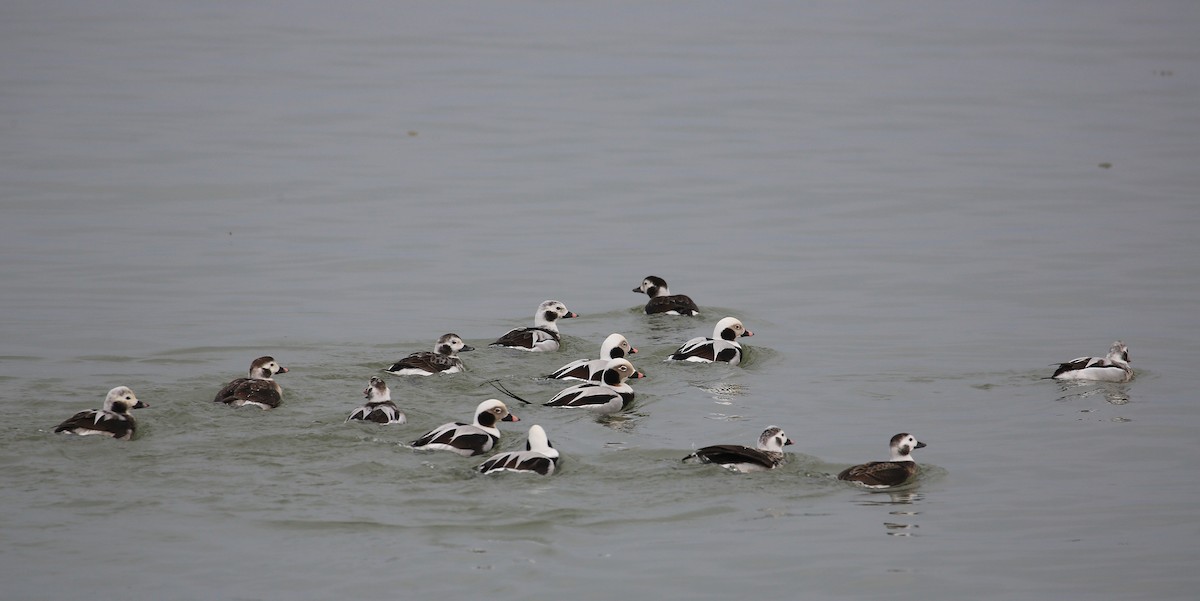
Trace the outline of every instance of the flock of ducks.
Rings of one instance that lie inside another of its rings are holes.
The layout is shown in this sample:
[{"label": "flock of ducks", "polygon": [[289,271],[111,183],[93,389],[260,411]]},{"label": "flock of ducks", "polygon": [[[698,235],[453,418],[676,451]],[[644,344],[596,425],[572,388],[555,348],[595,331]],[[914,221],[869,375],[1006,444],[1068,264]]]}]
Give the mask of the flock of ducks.
[{"label": "flock of ducks", "polygon": [[[581,381],[558,392],[543,406],[581,409],[600,414],[613,414],[631,405],[635,395],[627,380],[644,377],[626,357],[638,352],[623,335],[614,332],[603,341],[599,358],[574,360],[551,373],[546,378]],[[416,449],[449,451],[467,457],[487,454],[500,441],[499,423],[520,421],[504,402],[490,398],[478,404],[471,423],[449,422],[429,431],[410,443]],[[774,469],[785,462],[784,447],[794,443],[781,428],[772,425],[763,431],[755,448],[725,444],[702,447],[682,459],[717,465],[740,473]],[[127,386],[110,389],[101,410],[81,411],[57,426],[54,431],[83,435],[99,435],[129,441],[137,429],[131,410],[147,407]],[[906,432],[891,437],[889,459],[852,466],[839,473],[836,478],[871,488],[892,488],[909,482],[920,470],[911,453],[927,445]],[[213,401],[235,407],[255,406],[265,410],[280,406],[283,391],[273,376],[289,371],[271,356],[254,359],[246,376],[229,382],[216,395]],[[711,337],[696,337],[680,345],[666,360],[739,365],[743,350],[737,339],[754,335],[738,318],[726,317],[718,321]],[[511,329],[488,346],[552,353],[561,347],[558,320],[579,317],[558,300],[546,300],[537,307],[533,326]],[[525,450],[498,453],[476,467],[482,473],[509,471],[551,475],[561,457],[540,425],[529,427]],[[475,350],[455,333],[441,335],[431,351],[415,352],[382,371],[401,376],[424,376],[459,373],[465,368],[457,353]],[[1126,382],[1133,377],[1127,346],[1118,339],[1105,357],[1081,357],[1062,363],[1048,379]],[[407,418],[391,399],[390,390],[382,378],[372,377],[363,392],[367,402],[353,411],[346,420],[403,425]],[[649,275],[632,291],[650,296],[644,313],[699,316],[699,307],[686,295],[671,295],[666,280]],[[493,382],[501,392],[524,403],[531,403]]]}]

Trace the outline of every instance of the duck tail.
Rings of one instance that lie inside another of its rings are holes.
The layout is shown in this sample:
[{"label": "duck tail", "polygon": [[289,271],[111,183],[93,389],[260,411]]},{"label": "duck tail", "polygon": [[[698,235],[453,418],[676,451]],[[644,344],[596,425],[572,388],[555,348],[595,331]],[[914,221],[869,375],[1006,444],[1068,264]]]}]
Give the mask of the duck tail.
[{"label": "duck tail", "polygon": [[532,404],[531,402],[513,393],[502,384],[499,379],[493,379],[484,382],[480,385],[489,384],[494,388],[503,394],[513,399],[521,402],[525,404]]}]

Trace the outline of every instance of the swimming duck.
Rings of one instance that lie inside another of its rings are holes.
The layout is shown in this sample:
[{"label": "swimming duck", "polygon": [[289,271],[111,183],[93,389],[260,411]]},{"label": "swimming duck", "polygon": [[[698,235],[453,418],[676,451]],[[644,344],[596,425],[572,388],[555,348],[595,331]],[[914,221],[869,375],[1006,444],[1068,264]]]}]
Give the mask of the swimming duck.
[{"label": "swimming duck", "polygon": [[473,351],[474,347],[467,345],[457,334],[448,333],[441,336],[435,344],[433,352],[427,351],[415,352],[396,362],[384,371],[398,375],[419,375],[426,376],[439,373],[450,374],[457,373],[465,369],[462,361],[456,354],[461,351]]},{"label": "swimming duck", "polygon": [[527,437],[526,450],[501,453],[492,457],[476,467],[481,473],[488,474],[506,471],[530,473],[535,473],[548,476],[554,473],[559,459],[559,453],[551,444],[543,428],[535,424],[530,427]]},{"label": "swimming duck", "polygon": [[1050,378],[1062,380],[1088,380],[1118,382],[1128,382],[1133,376],[1133,371],[1129,363],[1129,355],[1127,346],[1119,340],[1113,343],[1106,357],[1102,358],[1092,357],[1081,357],[1061,364]]},{"label": "swimming duck", "polygon": [[919,468],[911,454],[916,449],[926,447],[925,443],[919,441],[909,433],[900,433],[891,438],[890,445],[891,460],[870,462],[850,467],[839,473],[837,479],[857,482],[868,488],[887,488],[904,484],[919,472]]},{"label": "swimming duck", "polygon": [[109,390],[101,410],[90,410],[79,412],[61,423],[54,429],[55,433],[64,432],[80,435],[97,435],[106,436],[121,440],[130,440],[136,431],[136,423],[129,411],[136,408],[146,408],[147,404],[139,400],[129,387],[120,386]]},{"label": "swimming duck", "polygon": [[391,424],[403,424],[407,422],[406,415],[390,400],[390,390],[385,382],[380,377],[372,377],[369,385],[363,392],[368,402],[351,413],[346,421],[354,420],[369,421],[384,425]]},{"label": "swimming duck", "polygon": [[500,437],[500,432],[496,426],[499,421],[519,421],[518,417],[510,412],[504,403],[496,399],[489,399],[478,404],[472,425],[461,422],[447,423],[426,433],[412,443],[413,447],[418,449],[445,450],[464,456],[480,455],[491,450]]},{"label": "swimming duck", "polygon": [[638,352],[636,348],[632,346],[624,336],[618,333],[613,333],[606,338],[601,347],[599,359],[580,359],[567,364],[547,376],[552,379],[571,379],[589,381],[598,380],[601,373],[611,359],[622,358]]},{"label": "swimming duck", "polygon": [[647,276],[639,287],[632,289],[633,293],[646,293],[650,298],[644,309],[646,314],[654,314],[663,313],[671,315],[681,315],[694,316],[699,315],[699,308],[690,297],[683,295],[671,295],[666,280],[657,276]]},{"label": "swimming duck", "polygon": [[669,356],[666,360],[701,362],[726,362],[732,365],[738,365],[742,357],[742,349],[736,338],[754,335],[739,320],[733,317],[725,317],[716,324],[712,338],[697,337],[690,339]]},{"label": "swimming duck", "polygon": [[774,469],[785,461],[784,446],[794,444],[781,428],[771,425],[760,434],[756,449],[740,445],[716,445],[703,447],[683,458],[683,462],[696,458],[703,463],[716,464],[731,470],[744,473]]},{"label": "swimming duck", "polygon": [[605,414],[617,412],[631,404],[635,396],[632,387],[625,383],[625,379],[645,377],[642,373],[637,371],[629,361],[623,358],[609,360],[598,382],[587,382],[566,388],[558,393],[543,406],[558,407],[579,408]]},{"label": "swimming duck", "polygon": [[546,300],[540,304],[534,316],[534,326],[517,328],[511,330],[489,345],[538,352],[558,351],[560,345],[560,336],[557,323],[558,319],[574,318],[579,316],[569,310],[562,302],[554,300]]},{"label": "swimming duck", "polygon": [[282,400],[282,388],[272,378],[277,373],[288,373],[288,368],[279,365],[273,357],[265,356],[256,359],[252,362],[246,378],[239,378],[230,382],[217,393],[213,401],[237,407],[248,405],[257,406],[265,410],[278,407]]}]

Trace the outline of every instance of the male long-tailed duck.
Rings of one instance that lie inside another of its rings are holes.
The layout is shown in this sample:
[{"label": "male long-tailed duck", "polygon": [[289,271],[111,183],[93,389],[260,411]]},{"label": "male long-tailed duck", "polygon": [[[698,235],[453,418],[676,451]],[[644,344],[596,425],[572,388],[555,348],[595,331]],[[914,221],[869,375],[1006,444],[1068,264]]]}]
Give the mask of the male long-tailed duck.
[{"label": "male long-tailed duck", "polygon": [[598,382],[587,382],[566,388],[543,405],[554,407],[580,408],[604,414],[614,413],[629,405],[634,400],[634,391],[625,381],[630,378],[641,378],[645,375],[638,372],[630,362],[623,358],[609,360]]},{"label": "male long-tailed duck", "polygon": [[733,317],[725,317],[716,324],[712,338],[697,337],[689,340],[668,357],[667,360],[700,362],[726,362],[732,365],[738,365],[742,357],[742,349],[736,338],[754,335],[739,320]]},{"label": "male long-tailed duck", "polygon": [[580,359],[567,364],[547,376],[552,379],[569,379],[589,381],[599,380],[601,374],[611,359],[622,358],[638,352],[636,348],[632,346],[624,336],[618,333],[613,333],[606,338],[601,347],[599,359]]},{"label": "male long-tailed duck", "polygon": [[716,464],[731,470],[743,473],[773,469],[785,461],[784,446],[794,444],[779,427],[770,426],[761,433],[756,449],[740,445],[716,445],[703,447],[683,458],[684,463],[690,459],[697,459],[703,463]]},{"label": "male long-tailed duck", "polygon": [[526,450],[509,452],[498,454],[492,457],[477,467],[480,472],[486,474],[508,471],[551,475],[555,471],[559,457],[559,452],[551,445],[543,428],[535,424],[530,427],[527,437]]},{"label": "male long-tailed duck", "polygon": [[504,403],[496,399],[489,399],[478,404],[473,423],[454,422],[445,424],[428,432],[413,442],[411,446],[418,449],[445,450],[464,456],[480,455],[491,450],[500,437],[500,432],[496,426],[499,421],[519,421],[518,417],[510,412]]},{"label": "male long-tailed duck", "polygon": [[558,351],[560,344],[560,338],[557,321],[562,318],[573,318],[579,316],[569,310],[562,302],[554,300],[546,300],[539,305],[534,317],[534,326],[517,328],[511,330],[489,345],[531,351]]},{"label": "male long-tailed duck", "polygon": [[130,440],[136,431],[136,422],[129,412],[131,409],[148,407],[146,403],[139,401],[131,389],[123,386],[111,389],[107,394],[102,410],[89,410],[80,412],[56,426],[54,433],[65,432],[80,435],[97,435],[106,436],[121,440]]},{"label": "male long-tailed duck", "polygon": [[380,377],[371,377],[369,386],[363,392],[368,402],[351,413],[346,421],[354,420],[369,421],[381,424],[406,424],[406,415],[390,400],[390,391],[386,383]]},{"label": "male long-tailed duck", "polygon": [[690,297],[683,295],[671,295],[666,280],[656,276],[647,276],[639,287],[632,289],[633,293],[646,293],[650,298],[644,309],[646,314],[654,314],[663,313],[671,315],[681,315],[694,316],[699,315],[699,308]]},{"label": "male long-tailed duck", "polygon": [[1128,382],[1133,376],[1133,371],[1129,363],[1128,347],[1120,340],[1113,343],[1106,357],[1102,358],[1094,357],[1081,357],[1061,364],[1050,378],[1062,380],[1088,380],[1118,382]]},{"label": "male long-tailed duck", "polygon": [[436,343],[432,352],[428,351],[415,352],[396,362],[384,371],[398,375],[420,375],[425,376],[440,373],[449,374],[458,373],[464,369],[463,361],[456,354],[461,351],[473,351],[474,347],[468,345],[457,334],[448,333],[441,336]]},{"label": "male long-tailed duck", "polygon": [[865,463],[847,468],[838,474],[838,479],[857,482],[868,488],[885,488],[897,486],[905,483],[919,472],[919,468],[911,454],[916,449],[926,447],[925,443],[917,441],[910,433],[895,434],[890,443],[891,460]]},{"label": "male long-tailed duck", "polygon": [[230,382],[216,394],[214,401],[237,407],[248,405],[257,406],[265,410],[278,407],[282,400],[282,388],[272,378],[277,373],[288,373],[288,369],[278,364],[272,356],[265,356],[256,359],[252,362],[246,378],[239,378]]}]

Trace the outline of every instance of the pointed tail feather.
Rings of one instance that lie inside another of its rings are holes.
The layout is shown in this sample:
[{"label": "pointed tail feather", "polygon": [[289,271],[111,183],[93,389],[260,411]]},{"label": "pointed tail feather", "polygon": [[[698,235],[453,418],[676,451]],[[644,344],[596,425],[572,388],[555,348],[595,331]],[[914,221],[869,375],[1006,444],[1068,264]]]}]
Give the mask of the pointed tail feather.
[{"label": "pointed tail feather", "polygon": [[533,403],[513,393],[502,384],[501,384],[499,379],[493,379],[484,382],[480,385],[486,384],[490,384],[498,391],[513,399],[526,404],[531,404]]}]

